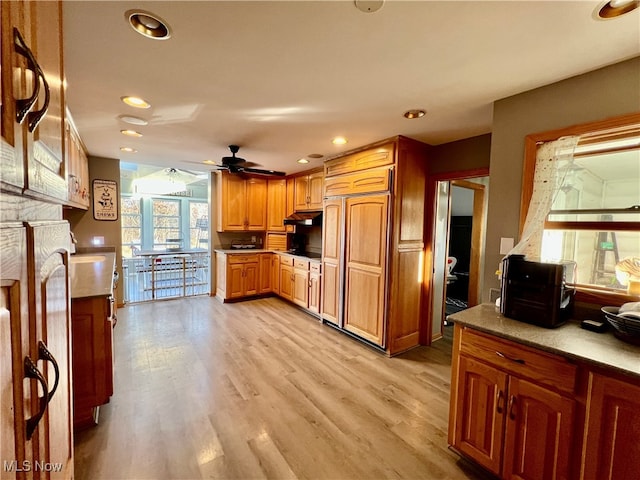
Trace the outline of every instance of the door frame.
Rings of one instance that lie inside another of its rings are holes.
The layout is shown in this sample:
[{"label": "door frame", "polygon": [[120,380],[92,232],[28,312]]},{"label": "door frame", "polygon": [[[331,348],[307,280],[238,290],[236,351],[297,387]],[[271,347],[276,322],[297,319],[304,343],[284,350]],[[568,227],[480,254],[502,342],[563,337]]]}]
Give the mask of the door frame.
[{"label": "door frame", "polygon": [[[473,183],[468,180],[475,178],[489,176],[489,167],[474,169],[440,173],[428,176],[427,181],[426,200],[425,205],[429,208],[425,208],[425,247],[423,302],[427,307],[424,312],[420,330],[420,345],[431,345],[433,338],[432,332],[433,318],[433,294],[434,252],[435,240],[434,236],[435,228],[435,218],[438,182],[443,181],[458,182],[460,187],[462,182]],[[481,240],[478,245],[478,249],[475,254],[478,262],[479,262],[475,281],[476,288],[479,290],[480,271],[479,266],[483,253],[484,244]],[[484,237],[484,230],[476,233],[482,241]],[[476,203],[474,194],[474,218],[476,211]],[[478,302],[481,298],[475,297]],[[470,289],[472,283],[470,277]]]}]

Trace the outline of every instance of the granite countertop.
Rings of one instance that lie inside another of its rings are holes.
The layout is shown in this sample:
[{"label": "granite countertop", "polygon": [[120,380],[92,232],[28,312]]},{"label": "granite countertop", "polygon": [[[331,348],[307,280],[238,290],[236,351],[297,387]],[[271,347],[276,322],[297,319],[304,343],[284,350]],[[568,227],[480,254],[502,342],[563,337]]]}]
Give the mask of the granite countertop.
[{"label": "granite countertop", "polygon": [[603,333],[598,333],[582,329],[578,321],[570,321],[554,329],[549,329],[525,323],[505,317],[498,312],[494,304],[483,304],[451,315],[447,318],[458,324],[465,326],[542,350],[561,355],[568,358],[607,368],[612,368],[620,372],[640,377],[640,346],[636,346],[618,339],[610,331]]},{"label": "granite countertop", "polygon": [[113,279],[116,254],[113,252],[98,252],[94,253],[78,254],[70,256],[70,268],[71,298],[74,299],[105,296],[111,295],[113,291]]}]

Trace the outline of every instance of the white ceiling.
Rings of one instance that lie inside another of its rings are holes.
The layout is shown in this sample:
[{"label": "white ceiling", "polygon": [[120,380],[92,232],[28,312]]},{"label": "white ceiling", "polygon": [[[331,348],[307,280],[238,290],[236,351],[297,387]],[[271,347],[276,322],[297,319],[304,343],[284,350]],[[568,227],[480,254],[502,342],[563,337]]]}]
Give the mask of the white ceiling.
[{"label": "white ceiling", "polygon": [[[241,145],[239,156],[265,167],[290,173],[321,165],[322,158],[304,166],[295,161],[315,152],[326,157],[401,133],[434,145],[491,132],[493,101],[640,55],[640,10],[610,21],[593,19],[599,1],[387,1],[377,13],[362,13],[351,0],[337,1],[231,1],[154,1],[64,1],[64,35],[68,106],[90,155],[121,159],[128,162],[208,171],[202,161],[228,155],[227,144]],[[141,8],[168,21],[173,37],[164,41],[150,40],[135,32],[125,20],[125,10]],[[119,131],[130,126],[117,119],[122,114],[140,115],[151,122],[138,128],[143,138],[126,138]],[[141,96],[153,105],[149,110],[135,110],[119,101],[123,95]],[[401,115],[412,107],[426,109],[427,116],[409,121]],[[349,144],[337,147],[329,141],[338,134],[347,137]],[[122,145],[138,149],[136,154],[119,152]]]}]

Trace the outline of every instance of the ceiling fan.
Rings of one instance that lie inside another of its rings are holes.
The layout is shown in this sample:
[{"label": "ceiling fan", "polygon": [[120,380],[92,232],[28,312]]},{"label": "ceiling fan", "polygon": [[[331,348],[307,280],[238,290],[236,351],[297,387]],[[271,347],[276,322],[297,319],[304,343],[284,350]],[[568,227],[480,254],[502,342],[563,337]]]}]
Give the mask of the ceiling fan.
[{"label": "ceiling fan", "polygon": [[244,159],[236,156],[236,154],[239,150],[239,145],[229,145],[229,149],[231,152],[232,156],[226,156],[221,158],[221,165],[216,165],[217,170],[226,170],[232,173],[247,173],[261,175],[281,176],[285,176],[286,172],[253,168],[249,165],[255,165],[251,162],[248,162]]}]

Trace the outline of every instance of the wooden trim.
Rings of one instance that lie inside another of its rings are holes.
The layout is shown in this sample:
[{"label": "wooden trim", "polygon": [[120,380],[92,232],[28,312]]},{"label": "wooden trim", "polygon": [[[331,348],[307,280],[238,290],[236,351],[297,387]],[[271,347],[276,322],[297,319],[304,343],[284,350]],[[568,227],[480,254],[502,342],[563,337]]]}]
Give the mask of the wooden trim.
[{"label": "wooden trim", "polygon": [[549,221],[545,221],[544,228],[550,230],[581,230],[604,231],[608,232],[615,231],[640,231],[640,222],[612,222],[590,221],[586,222],[570,221]]}]

